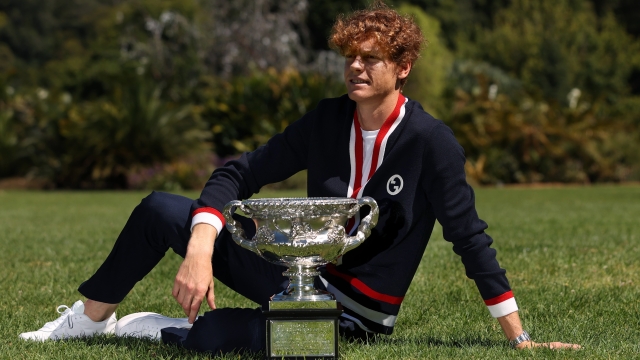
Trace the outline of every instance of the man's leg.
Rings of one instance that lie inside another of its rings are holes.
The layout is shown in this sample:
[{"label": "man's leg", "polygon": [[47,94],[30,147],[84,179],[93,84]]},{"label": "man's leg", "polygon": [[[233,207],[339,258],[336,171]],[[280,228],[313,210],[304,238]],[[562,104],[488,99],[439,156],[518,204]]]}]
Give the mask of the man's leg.
[{"label": "man's leg", "polygon": [[[142,313],[132,314],[120,320],[115,333],[119,335],[145,337],[159,340],[161,330],[168,327],[174,330],[167,332],[163,331],[163,337],[165,341],[179,344],[187,348],[202,351],[225,352],[231,349],[253,351],[257,351],[264,347],[265,325],[260,309],[234,309],[226,308],[207,312],[195,322],[190,332],[186,324],[178,325],[182,319],[171,319],[158,314]],[[288,284],[288,278],[282,275],[285,267],[269,263],[254,253],[239,246],[233,241],[230,233],[224,229],[216,240],[213,259],[213,270],[216,281],[220,281],[238,293],[259,304],[266,304],[271,296],[285,289]],[[235,219],[244,230],[247,238],[252,238],[255,233],[255,223],[250,219],[235,215]],[[186,241],[180,246],[170,245],[178,254],[185,256]],[[191,218],[187,218],[184,228],[188,232]],[[125,295],[121,293],[114,300],[118,301]],[[102,269],[89,282],[93,282]]]},{"label": "man's leg", "polygon": [[58,319],[47,324],[38,331],[20,334],[22,338],[36,340],[92,335],[98,333],[112,332],[115,325],[115,309],[137,282],[143,278],[162,258],[168,248],[172,248],[175,252],[184,256],[190,233],[189,213],[192,200],[180,196],[154,192],[143,200],[134,210],[116,242],[110,254],[96,273],[79,287],[79,291],[89,299],[83,304],[80,300],[62,313]]},{"label": "man's leg", "polygon": [[[169,248],[184,258],[189,239],[191,222],[190,211],[192,200],[178,195],[154,192],[142,201],[134,210],[117,240],[111,253],[95,274],[81,285],[78,290],[89,299],[108,304],[117,304],[122,301],[135,284],[150,272],[163,257]],[[275,293],[285,289],[289,280],[281,274],[286,267],[271,264],[252,252],[241,247],[233,242],[230,234],[224,228],[215,243],[213,262],[214,277],[235,291],[255,302],[263,304]],[[255,231],[255,225],[252,220],[236,215],[234,217],[244,229],[247,237],[252,238]]]},{"label": "man's leg", "polygon": [[189,213],[192,200],[182,196],[165,193],[153,192],[148,196],[134,209],[108,257],[92,277],[80,285],[78,291],[93,302],[107,304],[117,304],[121,302],[137,282],[143,279],[157,264],[164,256],[169,247],[178,254],[184,257],[190,234],[190,218]]}]

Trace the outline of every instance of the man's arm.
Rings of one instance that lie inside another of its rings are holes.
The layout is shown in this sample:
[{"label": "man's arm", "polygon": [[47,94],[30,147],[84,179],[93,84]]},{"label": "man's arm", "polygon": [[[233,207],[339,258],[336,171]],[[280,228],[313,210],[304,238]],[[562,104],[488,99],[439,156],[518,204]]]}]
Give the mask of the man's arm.
[{"label": "man's arm", "polygon": [[239,159],[231,161],[216,170],[207,182],[199,198],[191,206],[192,226],[192,233],[184,260],[176,276],[172,294],[188,316],[190,324],[194,322],[202,301],[206,297],[210,307],[215,310],[213,277],[211,263],[215,239],[224,228],[225,220],[221,212],[227,203],[232,200],[249,198],[253,194],[258,192],[263,185],[283,180],[301,170],[306,169],[306,162],[311,129],[316,117],[316,110],[306,114],[300,119],[289,126],[280,134],[273,137],[264,145],[252,152],[241,155]]},{"label": "man's arm", "polygon": [[[428,141],[426,163],[431,171],[431,176],[426,176],[425,188],[436,215],[443,228],[443,236],[454,244],[454,251],[461,257],[469,278],[474,280],[492,316],[496,317],[509,341],[513,340],[524,333],[517,310],[517,306],[504,272],[500,267],[496,259],[496,252],[490,247],[492,240],[484,231],[488,226],[477,217],[473,191],[467,184],[464,169],[464,152],[455,139],[451,130],[443,125],[435,128]],[[536,343],[532,341],[524,341],[515,347],[519,349],[534,347],[563,348],[581,348],[577,345],[557,342],[547,343]]]},{"label": "man's arm", "polygon": [[[523,330],[519,316],[517,311],[505,316],[499,317],[497,319],[501,326],[505,335],[510,342],[515,339],[523,333]],[[546,347],[552,349],[562,349],[566,348],[573,349],[580,349],[582,346],[575,344],[571,344],[559,342],[543,343],[538,343],[531,341],[525,341],[517,345],[516,344],[516,349],[522,349],[536,347]]]},{"label": "man's arm", "polygon": [[178,303],[180,304],[188,318],[189,323],[193,323],[197,317],[201,304],[205,297],[211,309],[215,309],[215,302],[214,287],[212,267],[212,259],[215,240],[217,236],[217,230],[211,225],[205,223],[201,223],[194,226],[188,245],[185,258],[180,267],[175,279],[172,294]]}]

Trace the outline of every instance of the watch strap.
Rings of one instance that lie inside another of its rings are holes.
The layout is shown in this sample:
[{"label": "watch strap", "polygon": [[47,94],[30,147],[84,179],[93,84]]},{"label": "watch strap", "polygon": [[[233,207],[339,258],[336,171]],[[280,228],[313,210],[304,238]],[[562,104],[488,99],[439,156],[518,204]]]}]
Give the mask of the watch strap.
[{"label": "watch strap", "polygon": [[527,341],[531,341],[531,339],[529,335],[526,331],[523,331],[522,334],[517,337],[513,340],[510,341],[510,344],[512,348],[514,348],[521,343]]}]

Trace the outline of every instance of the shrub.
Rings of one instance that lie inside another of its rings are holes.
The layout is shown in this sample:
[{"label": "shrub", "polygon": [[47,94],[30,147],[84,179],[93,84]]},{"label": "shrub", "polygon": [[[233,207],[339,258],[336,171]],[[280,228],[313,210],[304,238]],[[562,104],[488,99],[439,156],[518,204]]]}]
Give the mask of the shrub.
[{"label": "shrub", "polygon": [[68,94],[50,93],[42,89],[15,96],[0,113],[0,124],[7,115],[15,139],[6,153],[12,155],[9,164],[20,164],[20,168],[12,169],[13,175],[27,175],[48,179],[51,185],[60,188],[127,188],[127,173],[135,168],[170,161],[184,155],[205,150],[208,135],[199,116],[199,107],[189,104],[176,104],[162,99],[162,87],[152,85],[133,75],[115,86],[110,94],[95,100],[74,102]]},{"label": "shrub", "polygon": [[203,106],[202,117],[208,124],[212,133],[214,150],[219,156],[224,157],[252,150],[263,144],[274,135],[315,107],[318,101],[324,98],[341,95],[344,91],[342,83],[328,77],[314,73],[302,73],[292,69],[278,71],[272,68],[267,71],[254,71],[248,76],[236,77],[228,81],[222,80],[212,77],[203,77],[195,90],[195,102]]},{"label": "shrub", "polygon": [[216,156],[211,153],[203,153],[179,159],[169,163],[159,164],[149,167],[137,169],[128,173],[128,182],[129,188],[136,189],[159,190],[168,191],[191,190],[200,190],[204,185],[215,168]]},{"label": "shrub", "polygon": [[458,88],[452,118],[448,121],[465,150],[468,160],[466,167],[468,175],[477,182],[486,184],[497,183],[570,182],[584,183],[614,181],[636,180],[640,163],[638,156],[640,149],[636,127],[619,118],[604,101],[593,103],[578,103],[575,108],[561,106],[552,102],[536,101],[528,95],[516,100],[500,93],[493,99],[488,96],[487,81],[479,80],[479,84],[485,84],[477,94],[470,94]]}]

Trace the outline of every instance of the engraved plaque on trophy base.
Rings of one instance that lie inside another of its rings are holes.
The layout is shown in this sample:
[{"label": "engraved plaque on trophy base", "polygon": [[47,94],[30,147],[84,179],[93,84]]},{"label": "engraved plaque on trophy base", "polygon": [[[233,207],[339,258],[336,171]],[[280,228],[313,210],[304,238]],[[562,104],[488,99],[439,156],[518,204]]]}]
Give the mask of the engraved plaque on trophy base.
[{"label": "engraved plaque on trophy base", "polygon": [[313,301],[270,301],[268,310],[263,312],[266,317],[266,359],[338,359],[338,319],[343,310],[337,309],[337,301]]}]

